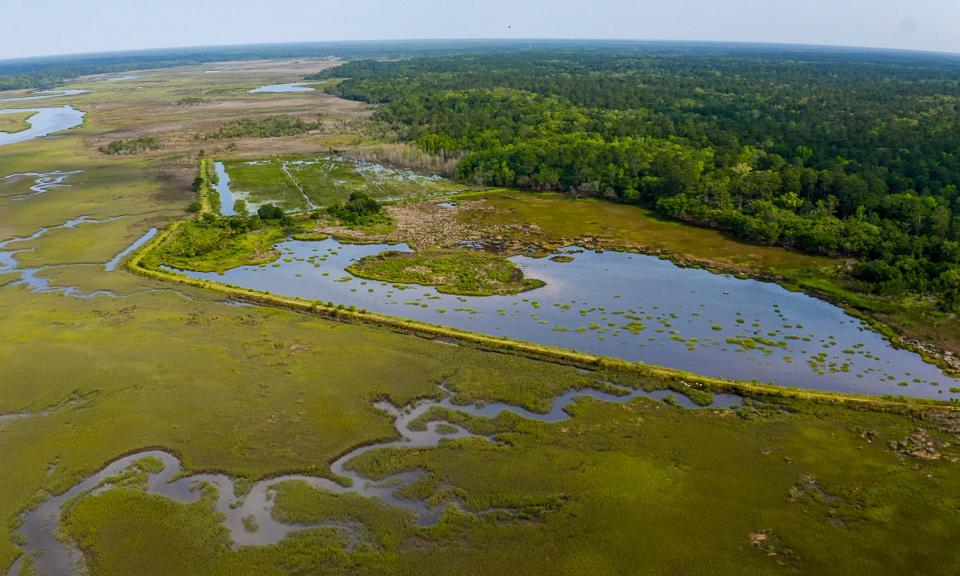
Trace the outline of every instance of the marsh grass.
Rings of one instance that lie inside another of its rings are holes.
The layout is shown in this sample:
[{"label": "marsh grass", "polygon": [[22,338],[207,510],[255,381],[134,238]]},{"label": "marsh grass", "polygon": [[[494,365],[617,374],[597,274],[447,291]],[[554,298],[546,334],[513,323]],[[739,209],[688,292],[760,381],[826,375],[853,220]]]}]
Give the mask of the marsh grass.
[{"label": "marsh grass", "polygon": [[35,112],[23,112],[21,113],[0,114],[0,132],[14,133],[29,129],[30,125],[27,121],[37,113]]},{"label": "marsh grass", "polygon": [[248,232],[238,232],[228,226],[216,225],[199,220],[186,223],[182,226],[145,259],[146,265],[156,268],[163,264],[176,268],[206,272],[220,272],[243,265],[267,264],[278,259],[281,255],[273,246],[286,238],[285,232],[277,226],[267,226]]},{"label": "marsh grass", "polygon": [[239,195],[254,204],[273,203],[287,210],[303,210],[307,208],[302,196],[294,184],[285,174],[278,160],[265,160],[256,162],[235,160],[223,160],[224,167],[230,177],[231,189],[235,195]]},{"label": "marsh grass", "polygon": [[431,249],[415,253],[392,251],[366,257],[347,267],[347,271],[357,276],[392,283],[408,283],[433,286],[440,292],[460,295],[483,296],[506,294],[516,294],[545,286],[543,281],[524,277],[522,270],[504,257],[475,250],[451,250]]}]

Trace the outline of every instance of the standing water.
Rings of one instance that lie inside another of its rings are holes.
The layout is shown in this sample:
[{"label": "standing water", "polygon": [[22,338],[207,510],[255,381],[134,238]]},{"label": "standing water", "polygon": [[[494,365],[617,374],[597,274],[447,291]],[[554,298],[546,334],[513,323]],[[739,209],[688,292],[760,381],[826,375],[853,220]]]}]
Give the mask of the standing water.
[{"label": "standing water", "polygon": [[354,307],[387,315],[629,360],[665,366],[711,376],[832,391],[942,398],[960,398],[960,380],[952,379],[911,351],[896,349],[879,334],[830,303],[768,283],[681,267],[655,257],[610,251],[602,253],[572,248],[557,253],[562,259],[519,257],[511,258],[528,276],[546,281],[545,287],[518,295],[471,297],[442,294],[432,287],[386,283],[356,278],[344,270],[352,262],[388,249],[409,250],[407,246],[349,245],[329,239],[319,242],[288,241],[277,245],[283,257],[273,264],[238,267],[223,273],[184,272],[191,276],[269,292]]}]

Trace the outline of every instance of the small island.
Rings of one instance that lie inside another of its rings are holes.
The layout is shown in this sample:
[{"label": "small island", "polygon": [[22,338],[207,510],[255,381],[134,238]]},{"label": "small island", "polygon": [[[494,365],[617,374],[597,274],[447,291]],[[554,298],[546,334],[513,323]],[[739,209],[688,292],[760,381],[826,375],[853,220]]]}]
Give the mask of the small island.
[{"label": "small island", "polygon": [[515,264],[504,257],[480,251],[467,249],[431,249],[418,252],[389,251],[361,259],[347,268],[348,272],[363,278],[388,282],[417,284],[436,287],[439,292],[458,295],[483,296],[516,294],[542,287],[546,284],[539,279],[525,278],[522,270]]}]

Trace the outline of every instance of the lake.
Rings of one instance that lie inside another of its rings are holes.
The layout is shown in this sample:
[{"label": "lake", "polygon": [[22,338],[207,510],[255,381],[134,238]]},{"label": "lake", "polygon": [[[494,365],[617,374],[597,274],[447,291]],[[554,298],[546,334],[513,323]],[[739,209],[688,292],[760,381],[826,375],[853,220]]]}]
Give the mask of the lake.
[{"label": "lake", "polygon": [[356,307],[387,315],[679,369],[712,376],[833,391],[940,398],[960,397],[949,388],[960,386],[960,380],[950,378],[912,352],[896,349],[880,335],[833,304],[772,284],[678,266],[655,257],[610,251],[596,252],[572,247],[555,254],[574,259],[570,262],[520,256],[511,258],[528,276],[546,281],[546,286],[520,295],[471,297],[442,294],[431,287],[393,284],[356,278],[344,270],[352,261],[390,249],[409,250],[405,245],[349,245],[330,239],[319,242],[287,241],[276,246],[284,256],[274,264],[238,267],[223,274],[186,272],[190,276],[285,295]]}]

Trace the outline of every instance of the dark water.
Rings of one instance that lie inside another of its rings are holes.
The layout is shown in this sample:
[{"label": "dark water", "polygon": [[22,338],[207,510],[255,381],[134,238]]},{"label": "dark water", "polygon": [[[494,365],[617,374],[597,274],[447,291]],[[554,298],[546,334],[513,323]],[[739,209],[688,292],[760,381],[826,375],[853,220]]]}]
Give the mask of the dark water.
[{"label": "dark water", "polygon": [[739,380],[752,380],[821,390],[943,398],[960,397],[948,389],[960,384],[912,352],[896,349],[866,325],[827,302],[768,283],[680,267],[654,257],[609,251],[601,253],[571,249],[561,251],[575,261],[567,263],[524,257],[512,258],[528,276],[546,281],[545,287],[516,296],[464,297],[441,294],[431,287],[392,284],[355,278],[343,270],[352,261],[390,249],[408,250],[407,246],[343,245],[331,238],[322,242],[289,241],[278,245],[284,257],[275,264],[235,268],[224,274],[185,272],[192,276],[280,294],[346,305],[385,314],[474,331]]},{"label": "dark water", "polygon": [[[428,422],[424,430],[411,430],[410,424],[432,409],[439,408],[465,413],[479,418],[493,418],[502,413],[509,412],[524,418],[550,423],[560,422],[569,418],[566,408],[579,399],[587,397],[602,402],[625,403],[641,397],[660,401],[671,395],[683,409],[700,409],[686,397],[667,391],[648,392],[613,386],[619,394],[590,389],[571,391],[555,398],[550,411],[543,414],[501,403],[480,406],[453,404],[449,391],[441,387],[444,397],[440,400],[422,400],[401,409],[386,402],[376,403],[377,408],[394,417],[395,428],[401,439],[362,447],[347,453],[330,466],[331,472],[350,481],[347,487],[322,477],[299,475],[288,475],[258,482],[244,498],[236,496],[234,480],[222,474],[199,474],[181,477],[182,465],[176,456],[160,450],[142,451],[117,460],[60,495],[49,498],[25,516],[20,530],[24,552],[32,557],[37,574],[50,576],[84,571],[84,558],[80,551],[57,537],[64,505],[77,497],[110,489],[109,480],[143,459],[152,458],[161,461],[164,469],[148,478],[146,491],[183,503],[195,502],[200,499],[199,487],[205,484],[216,486],[218,490],[216,509],[222,514],[235,546],[269,545],[280,541],[290,533],[312,528],[327,527],[346,532],[348,546],[359,538],[350,524],[328,523],[315,525],[285,524],[274,519],[272,513],[275,487],[283,482],[300,481],[319,489],[338,494],[351,493],[370,498],[377,498],[410,511],[421,525],[434,525],[445,508],[453,503],[432,506],[422,501],[399,498],[394,493],[421,478],[420,471],[405,472],[379,481],[370,480],[351,469],[349,463],[358,456],[373,450],[437,446],[443,441],[475,436],[464,428],[447,423],[441,419]],[[710,409],[732,408],[741,405],[741,399],[733,395],[716,395]],[[8,571],[8,576],[18,576],[23,562],[18,562]],[[256,520],[257,530],[247,530],[244,518]],[[439,424],[446,424],[448,430],[438,431]],[[476,511],[481,515],[498,511]]]}]

